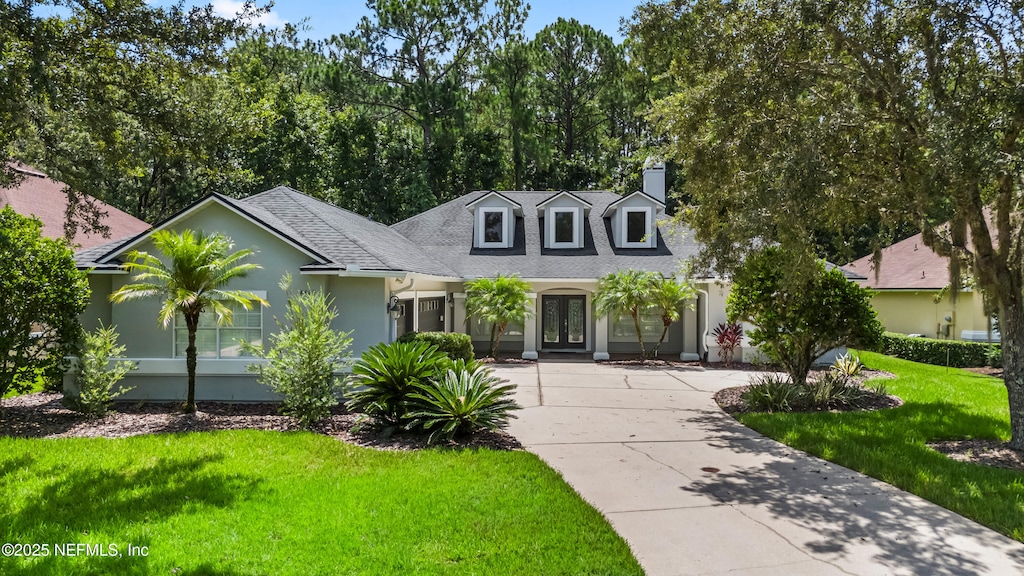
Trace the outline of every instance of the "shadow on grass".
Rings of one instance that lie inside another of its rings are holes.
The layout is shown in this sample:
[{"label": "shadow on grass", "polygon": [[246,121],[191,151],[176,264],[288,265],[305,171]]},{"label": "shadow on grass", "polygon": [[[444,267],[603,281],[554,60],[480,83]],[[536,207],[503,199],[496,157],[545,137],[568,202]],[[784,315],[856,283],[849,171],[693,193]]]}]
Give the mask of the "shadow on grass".
[{"label": "shadow on grass", "polygon": [[[0,558],[0,574],[137,574],[148,573],[146,556],[127,557],[127,544],[148,545],[148,539],[139,538],[131,542],[118,542],[113,535],[109,543],[97,535],[111,534],[133,539],[129,534],[145,532],[149,525],[178,514],[188,514],[207,507],[224,508],[259,494],[259,482],[242,475],[224,472],[210,466],[223,459],[220,455],[175,458],[161,458],[149,465],[128,470],[92,467],[83,468],[54,467],[35,471],[37,478],[46,478],[47,482],[31,496],[25,506],[7,511],[0,519],[0,542],[116,544],[124,557],[70,558],[63,555],[27,560],[23,558]],[[231,575],[228,571],[200,568],[191,573]]]},{"label": "shadow on grass", "polygon": [[[981,551],[990,550],[995,558],[1006,556],[1024,567],[1024,546],[994,536],[985,529],[948,510],[921,503],[901,490],[871,480],[836,464],[806,457],[790,447],[752,434],[750,430],[722,414],[710,412],[694,419],[716,435],[711,445],[739,453],[771,455],[770,462],[698,479],[681,489],[704,494],[724,504],[752,505],[772,517],[780,517],[807,530],[805,539],[789,536],[795,546],[833,561],[869,551],[873,560],[898,571],[935,575],[994,573]],[[973,506],[972,518],[1009,535],[1024,529],[1024,517],[1013,507],[1024,495],[1023,474],[1005,470],[990,470],[949,460],[923,444],[937,434],[997,437],[1007,428],[1004,421],[967,412],[960,405],[938,402],[907,404],[900,408],[880,412],[744,415],[744,420],[776,437],[784,437],[791,446],[815,453],[891,482],[950,508]],[[955,488],[973,484],[973,494]],[[978,505],[988,497],[996,501]]]}]

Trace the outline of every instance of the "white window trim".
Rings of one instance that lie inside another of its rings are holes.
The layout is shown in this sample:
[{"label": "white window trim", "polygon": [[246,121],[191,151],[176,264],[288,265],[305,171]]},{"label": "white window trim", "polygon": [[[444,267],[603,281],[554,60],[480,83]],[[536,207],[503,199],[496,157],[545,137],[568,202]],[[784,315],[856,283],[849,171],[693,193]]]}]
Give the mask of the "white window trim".
[{"label": "white window trim", "polygon": [[[580,248],[581,244],[580,240],[581,234],[580,218],[579,217],[580,209],[572,207],[550,207],[548,211],[546,236],[548,247],[557,249],[566,248]],[[555,242],[555,216],[559,213],[571,213],[573,225],[573,240],[570,242]]]},{"label": "white window trim", "polygon": [[[221,328],[231,329],[236,327],[232,325],[222,324],[216,325],[216,345],[217,355],[213,357],[196,355],[198,359],[213,360],[220,360],[224,359],[229,360],[247,359],[252,360],[250,357],[237,357],[233,356],[225,357],[221,357],[220,352],[220,334]],[[171,358],[181,358],[185,356],[176,356],[177,348],[177,335],[176,331],[177,327],[177,312],[174,313],[171,324]],[[253,308],[260,310],[261,314],[260,318],[261,322],[259,329],[261,333],[261,342],[266,339],[265,323],[262,312],[263,306],[257,302]],[[267,292],[264,290],[245,290],[265,300],[267,299]],[[252,329],[247,327],[244,329]]]},{"label": "white window trim", "polygon": [[[481,207],[477,209],[477,223],[476,246],[482,248],[507,248],[512,244],[510,241],[510,226],[509,209],[506,207]],[[498,242],[485,242],[485,227],[484,225],[487,213],[498,213],[502,214],[502,241]]]},{"label": "white window trim", "polygon": [[[653,248],[657,235],[653,230],[652,221],[652,209],[649,207],[625,207],[620,209],[620,247],[625,248]],[[647,231],[644,240],[640,242],[628,242],[628,213],[645,213],[645,227]]]}]

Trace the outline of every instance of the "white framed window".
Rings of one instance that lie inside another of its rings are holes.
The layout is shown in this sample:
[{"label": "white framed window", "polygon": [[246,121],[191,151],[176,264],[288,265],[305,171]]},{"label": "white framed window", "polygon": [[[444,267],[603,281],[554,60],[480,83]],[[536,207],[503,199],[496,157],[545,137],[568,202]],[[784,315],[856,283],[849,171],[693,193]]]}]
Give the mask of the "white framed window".
[{"label": "white framed window", "polygon": [[[248,357],[241,349],[241,342],[247,342],[258,347],[263,346],[263,307],[257,303],[249,310],[234,302],[226,302],[227,307],[232,310],[232,323],[218,326],[216,314],[210,311],[204,311],[200,316],[196,337],[197,356],[201,358],[225,358]],[[183,315],[179,312],[175,316],[173,329],[174,339],[174,357],[185,357],[188,343],[188,333]],[[254,291],[254,293],[265,299],[265,292]]]},{"label": "white framed window", "polygon": [[[611,324],[611,331],[609,335],[609,342],[635,342],[637,339],[635,326],[632,317],[628,313],[616,317]],[[661,335],[664,325],[659,311],[640,313],[639,320],[641,333],[645,342],[656,342]],[[669,334],[666,334],[665,342],[669,342]]]},{"label": "white framed window", "polygon": [[477,247],[496,248],[505,248],[511,246],[509,208],[501,207],[482,207],[477,210],[477,227],[476,242]]},{"label": "white framed window", "polygon": [[548,208],[546,237],[549,248],[581,248],[580,238],[582,237],[579,218],[580,209],[576,208],[553,208]]},{"label": "white framed window", "polygon": [[620,247],[633,248],[649,248],[655,246],[656,238],[652,224],[652,211],[650,207],[637,207],[635,208],[622,208],[620,215],[621,221],[620,240]]}]

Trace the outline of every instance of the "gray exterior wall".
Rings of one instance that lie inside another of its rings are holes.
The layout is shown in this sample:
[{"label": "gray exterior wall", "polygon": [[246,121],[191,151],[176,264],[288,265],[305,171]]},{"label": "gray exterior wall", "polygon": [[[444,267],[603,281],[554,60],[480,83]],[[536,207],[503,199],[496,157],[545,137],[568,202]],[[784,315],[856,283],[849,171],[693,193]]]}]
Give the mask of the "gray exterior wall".
[{"label": "gray exterior wall", "polygon": [[327,288],[339,313],[332,327],[337,330],[352,331],[353,343],[351,349],[352,356],[357,356],[370,347],[378,343],[388,341],[390,317],[387,313],[388,292],[384,278],[333,277],[328,277]]},{"label": "gray exterior wall", "polygon": [[89,303],[79,318],[85,330],[92,331],[99,327],[101,321],[104,326],[111,326],[112,305],[108,298],[111,291],[111,282],[115,275],[107,274],[92,274],[87,277],[91,293]]},{"label": "gray exterior wall", "polygon": [[[189,229],[221,233],[233,239],[235,250],[249,248],[257,251],[249,260],[262,266],[247,277],[232,282],[227,288],[266,292],[270,306],[263,309],[264,339],[275,328],[274,317],[284,318],[286,295],[278,286],[283,275],[290,271],[296,284],[305,283],[298,273],[299,266],[309,263],[311,258],[237,214],[212,202],[172,228],[177,231]],[[111,322],[117,325],[122,341],[127,347],[126,356],[132,358],[173,358],[173,330],[161,328],[157,320],[161,302],[156,299],[138,301],[112,305]],[[131,281],[131,275],[114,275],[111,289],[116,290]],[[150,240],[137,247],[141,251],[156,251]]]},{"label": "gray exterior wall", "polygon": [[[300,275],[299,268],[311,261],[310,257],[247,219],[220,205],[211,203],[175,225],[174,230],[192,229],[225,234],[234,241],[235,249],[251,248],[257,252],[250,260],[263,268],[231,284],[229,288],[266,292],[266,298],[270,305],[262,310],[264,347],[269,346],[269,336],[277,330],[275,317],[284,320],[287,295],[279,286],[282,275],[292,273],[294,289],[325,289],[334,299],[340,313],[333,326],[336,330],[353,331],[352,355],[357,356],[374,344],[388,340],[388,317],[385,307],[387,296],[385,279],[312,275]],[[93,274],[89,278],[92,294],[90,303],[81,318],[87,329],[93,329],[101,318],[105,324],[116,324],[127,359],[141,359],[139,370],[128,374],[122,385],[135,388],[121,397],[126,400],[184,400],[187,386],[184,358],[174,358],[174,334],[171,328],[164,329],[158,322],[159,300],[153,299],[110,305],[109,293],[132,281],[130,275]],[[249,359],[221,359],[199,358],[196,393],[199,400],[238,401],[266,401],[279,399],[270,389],[257,383],[255,374],[245,372]],[[64,379],[68,393],[75,393],[72,373]],[[145,241],[137,248],[141,251],[155,252],[152,241]]]}]

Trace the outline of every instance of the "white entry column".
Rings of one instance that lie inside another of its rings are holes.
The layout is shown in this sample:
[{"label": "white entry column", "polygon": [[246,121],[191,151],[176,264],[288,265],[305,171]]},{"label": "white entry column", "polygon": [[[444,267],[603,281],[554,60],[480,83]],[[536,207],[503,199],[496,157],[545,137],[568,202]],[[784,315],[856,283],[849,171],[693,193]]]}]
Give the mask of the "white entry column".
[{"label": "white entry column", "polygon": [[608,345],[608,316],[595,316],[595,345],[593,357],[595,361],[604,360],[609,360]]},{"label": "white entry column", "polygon": [[534,312],[525,319],[523,332],[524,346],[522,357],[524,359],[536,360],[538,358],[537,343],[537,317],[540,312],[537,307],[537,293],[527,293],[527,297],[529,301],[529,308]]}]

